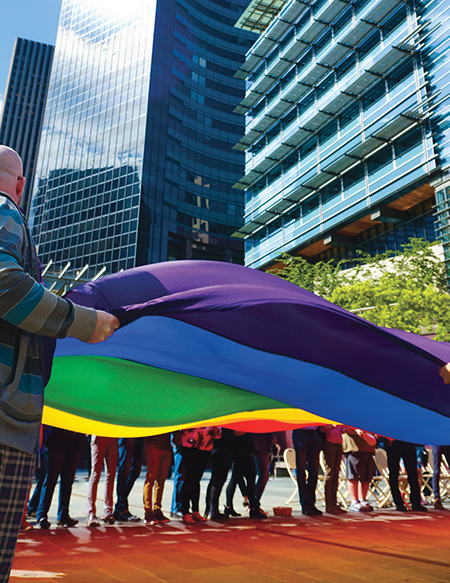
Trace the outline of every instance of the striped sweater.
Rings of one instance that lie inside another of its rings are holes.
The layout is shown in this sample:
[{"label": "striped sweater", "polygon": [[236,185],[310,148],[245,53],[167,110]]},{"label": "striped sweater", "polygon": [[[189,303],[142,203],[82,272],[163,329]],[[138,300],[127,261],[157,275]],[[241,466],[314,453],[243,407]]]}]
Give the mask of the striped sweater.
[{"label": "striped sweater", "polygon": [[0,443],[28,453],[34,453],[37,445],[43,405],[43,358],[42,335],[59,338],[69,335],[85,341],[90,339],[95,328],[96,314],[94,310],[74,305],[69,301],[58,297],[46,289],[40,282],[39,263],[26,221],[14,201],[6,194],[0,192]]}]

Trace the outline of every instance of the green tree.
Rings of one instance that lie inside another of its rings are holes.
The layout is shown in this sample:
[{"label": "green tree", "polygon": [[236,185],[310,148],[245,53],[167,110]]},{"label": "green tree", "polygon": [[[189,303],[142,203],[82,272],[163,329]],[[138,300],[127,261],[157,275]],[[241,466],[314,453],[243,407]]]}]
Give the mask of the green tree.
[{"label": "green tree", "polygon": [[450,341],[450,298],[445,267],[433,251],[434,244],[420,239],[410,239],[401,252],[388,252],[374,256],[359,252],[356,267],[350,270],[342,270],[342,262],[336,265],[331,262],[308,263],[305,259],[284,254],[281,258],[283,266],[272,273],[319,295],[346,309],[357,313],[364,318],[380,326],[395,328],[416,333],[435,333],[438,340]]}]

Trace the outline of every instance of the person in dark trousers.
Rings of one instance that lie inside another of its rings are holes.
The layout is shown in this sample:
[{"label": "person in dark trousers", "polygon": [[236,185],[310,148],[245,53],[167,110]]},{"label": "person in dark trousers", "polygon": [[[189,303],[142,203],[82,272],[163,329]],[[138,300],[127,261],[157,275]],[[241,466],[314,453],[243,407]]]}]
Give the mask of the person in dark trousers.
[{"label": "person in dark trousers", "polygon": [[49,431],[46,441],[48,456],[48,472],[43,485],[36,516],[40,529],[47,529],[51,526],[48,520],[48,514],[57,481],[60,476],[59,497],[57,519],[57,526],[74,527],[79,521],[71,518],[69,511],[70,499],[80,453],[86,442],[86,436],[75,432],[53,427]]},{"label": "person in dark trousers", "polygon": [[221,428],[222,433],[220,439],[215,439],[213,449],[211,453],[211,478],[208,487],[206,497],[206,515],[208,519],[215,521],[222,521],[228,519],[229,513],[221,513],[219,507],[219,499],[230,469],[232,464],[233,454],[233,431],[226,428]]},{"label": "person in dark trousers", "polygon": [[406,470],[410,487],[410,499],[412,511],[421,512],[426,512],[427,508],[421,504],[421,496],[417,470],[416,451],[416,445],[399,440],[393,440],[385,439],[385,448],[387,453],[389,474],[389,484],[394,502],[396,506],[397,511],[405,512],[407,509],[399,489],[399,479],[400,459],[402,459]]},{"label": "person in dark trousers", "polygon": [[320,464],[319,459],[320,452],[322,448],[322,439],[318,433],[317,426],[295,429],[292,436],[296,457],[296,471],[300,502],[302,509],[302,514],[310,516],[318,516],[323,514],[315,505],[315,496]]},{"label": "person in dark trousers", "polygon": [[119,439],[119,452],[117,478],[116,488],[117,494],[117,499],[114,511],[114,517],[117,522],[139,522],[140,518],[132,514],[129,510],[128,497],[135,483],[141,472],[144,453],[144,437],[139,438],[125,438]]},{"label": "person in dark trousers", "polygon": [[238,514],[234,511],[233,504],[233,499],[236,487],[239,481],[243,478],[245,485],[245,493],[247,497],[249,506],[249,514],[250,518],[261,519],[267,518],[266,514],[261,510],[256,494],[256,468],[255,459],[253,455],[254,447],[254,438],[253,434],[238,431],[234,431],[233,456],[233,464],[232,475],[226,491],[226,504],[225,513],[231,516]]}]

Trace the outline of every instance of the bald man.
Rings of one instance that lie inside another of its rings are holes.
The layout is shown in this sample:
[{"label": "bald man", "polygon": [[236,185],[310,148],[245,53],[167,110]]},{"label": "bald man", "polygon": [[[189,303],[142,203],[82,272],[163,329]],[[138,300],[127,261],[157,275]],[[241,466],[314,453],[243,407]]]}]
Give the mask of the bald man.
[{"label": "bald man", "polygon": [[15,151],[5,146],[0,146],[0,583],[8,581],[23,511],[35,466],[43,404],[44,370],[42,336],[60,338],[69,336],[93,343],[105,340],[119,327],[119,320],[113,315],[79,306],[59,297],[47,290],[42,286],[36,251],[25,219],[19,207],[20,200],[25,183],[21,159]]}]

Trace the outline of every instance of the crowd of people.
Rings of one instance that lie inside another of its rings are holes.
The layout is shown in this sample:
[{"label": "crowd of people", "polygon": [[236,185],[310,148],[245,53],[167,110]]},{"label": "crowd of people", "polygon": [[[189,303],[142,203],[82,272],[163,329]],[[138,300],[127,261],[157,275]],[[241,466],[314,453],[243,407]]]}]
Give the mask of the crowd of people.
[{"label": "crowd of people", "polygon": [[[92,527],[119,522],[140,522],[142,517],[133,515],[129,510],[128,497],[145,464],[146,470],[143,492],[143,522],[147,525],[170,522],[170,518],[177,518],[188,524],[211,521],[226,521],[230,517],[242,516],[235,510],[233,502],[237,486],[240,490],[244,505],[250,518],[265,519],[268,515],[261,507],[261,500],[270,475],[274,473],[274,464],[281,451],[275,435],[268,433],[258,434],[235,431],[222,427],[193,428],[142,438],[114,438],[84,435],[58,428],[46,427],[42,434],[41,465],[35,472],[35,486],[23,516],[22,529],[33,528],[26,518],[34,518],[41,529],[50,529],[48,514],[57,481],[60,476],[60,484],[57,517],[57,526],[74,527],[79,523],[69,513],[70,496],[80,456],[88,441],[90,455],[86,457],[90,468],[87,498],[87,526]],[[368,500],[369,489],[376,471],[374,460],[375,448],[382,447],[386,450],[392,498],[397,511],[427,512],[421,493],[421,460],[416,455],[424,449],[403,441],[380,438],[368,432],[340,425],[326,425],[300,428],[293,431],[292,440],[296,455],[296,472],[302,513],[310,517],[324,514],[316,505],[317,484],[320,471],[320,452],[323,451],[325,513],[336,515],[348,512],[337,500],[341,462],[344,456],[347,485],[350,498],[349,512],[369,512],[374,509]],[[433,447],[434,473],[432,479],[435,509],[444,510],[440,495],[440,468],[442,455],[450,462],[450,446]],[[169,518],[163,511],[162,504],[165,482],[172,472],[173,492]],[[205,512],[200,512],[201,480],[208,465],[212,471],[205,497]],[[410,487],[409,501],[399,490],[399,475],[401,459]],[[97,515],[97,490],[103,468],[105,472],[105,488],[102,513]],[[228,478],[224,506],[220,507],[219,500]],[[115,483],[116,503],[113,502]]]},{"label": "crowd of people", "polygon": [[[261,510],[260,501],[269,477],[271,459],[280,452],[276,437],[266,434],[254,434],[233,431],[227,428],[213,427],[196,428],[142,438],[115,438],[96,436],[85,436],[71,431],[47,426],[42,432],[40,453],[41,463],[35,472],[35,485],[22,519],[22,529],[32,528],[25,517],[34,518],[41,529],[51,528],[48,515],[58,477],[60,482],[57,518],[57,526],[73,527],[79,522],[69,514],[70,496],[80,455],[89,440],[89,476],[86,526],[92,527],[119,522],[136,522],[142,519],[129,512],[128,497],[145,463],[146,473],[143,491],[144,523],[148,525],[170,521],[161,508],[165,482],[173,466],[174,487],[170,516],[179,518],[188,524],[209,520],[226,520],[231,516],[239,516],[233,507],[233,496],[238,485],[250,516],[257,519],[266,519],[266,513]],[[206,512],[202,515],[199,510],[200,494],[200,481],[209,463],[211,470],[211,476],[206,495]],[[103,513],[97,516],[97,489],[103,469],[105,470],[105,487]],[[219,498],[231,468],[231,477],[226,490],[226,504],[221,512]],[[116,480],[116,505],[113,504],[114,484]]]}]

